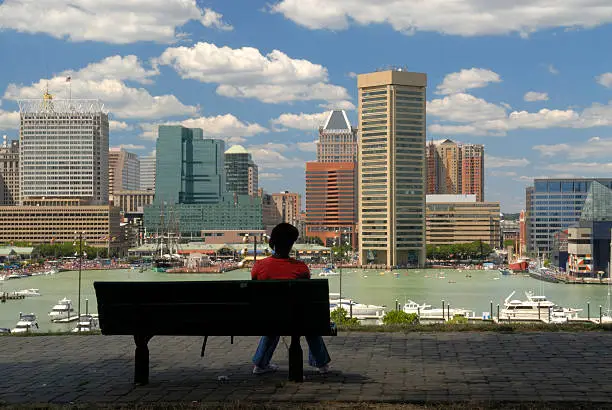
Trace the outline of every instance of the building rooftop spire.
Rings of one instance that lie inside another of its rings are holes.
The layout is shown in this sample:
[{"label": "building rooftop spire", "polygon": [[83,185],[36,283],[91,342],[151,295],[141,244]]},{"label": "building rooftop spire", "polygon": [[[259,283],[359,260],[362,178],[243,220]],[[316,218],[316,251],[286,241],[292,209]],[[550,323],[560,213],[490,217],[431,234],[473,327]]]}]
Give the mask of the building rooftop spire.
[{"label": "building rooftop spire", "polygon": [[346,114],[345,110],[332,110],[324,124],[323,129],[328,130],[351,130],[351,126]]}]

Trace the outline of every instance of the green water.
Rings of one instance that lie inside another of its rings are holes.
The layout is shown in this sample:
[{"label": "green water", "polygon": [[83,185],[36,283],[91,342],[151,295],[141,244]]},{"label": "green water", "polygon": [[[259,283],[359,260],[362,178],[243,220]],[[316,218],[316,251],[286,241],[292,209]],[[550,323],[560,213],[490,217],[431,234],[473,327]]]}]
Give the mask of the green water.
[{"label": "green water", "polygon": [[[452,306],[474,310],[478,316],[489,309],[489,304],[492,299],[495,311],[497,303],[503,306],[503,300],[514,290],[516,299],[525,299],[524,292],[530,290],[537,294],[543,294],[559,305],[584,309],[582,316],[586,317],[587,300],[591,305],[591,318],[599,315],[599,305],[607,306],[607,287],[600,285],[571,285],[542,282],[525,276],[502,276],[496,271],[470,271],[471,278],[466,277],[466,271],[432,269],[426,270],[400,270],[398,276],[376,270],[342,269],[342,294],[361,303],[385,305],[392,309],[396,299],[402,304],[408,299],[437,306],[444,300]],[[0,303],[0,327],[14,328],[20,312],[36,313],[42,331],[63,331],[73,329],[76,323],[55,324],[48,322],[48,313],[54,304],[64,297],[72,300],[76,312],[78,288],[78,272],[62,272],[51,276],[40,276],[0,282],[0,291],[9,291],[38,288],[42,296]],[[85,299],[89,299],[89,313],[97,312],[93,282],[102,280],[151,281],[180,281],[250,279],[248,270],[239,270],[221,274],[170,274],[148,271],[141,273],[136,270],[116,270],[112,271],[82,271],[82,290],[81,312],[85,313]],[[328,277],[331,292],[339,292],[339,277]],[[318,276],[319,270],[313,270],[313,278]],[[442,271],[445,275],[444,280],[438,277]]]}]

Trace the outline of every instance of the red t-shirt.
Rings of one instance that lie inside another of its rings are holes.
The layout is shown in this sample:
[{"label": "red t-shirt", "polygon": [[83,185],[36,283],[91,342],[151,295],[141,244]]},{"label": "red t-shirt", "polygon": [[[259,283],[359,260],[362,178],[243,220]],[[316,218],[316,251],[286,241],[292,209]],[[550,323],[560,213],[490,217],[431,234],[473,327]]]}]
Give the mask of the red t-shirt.
[{"label": "red t-shirt", "polygon": [[283,259],[285,258],[266,257],[267,258],[256,261],[251,271],[251,276],[253,280],[284,279],[310,279],[310,272],[308,267],[305,263],[292,258]]}]

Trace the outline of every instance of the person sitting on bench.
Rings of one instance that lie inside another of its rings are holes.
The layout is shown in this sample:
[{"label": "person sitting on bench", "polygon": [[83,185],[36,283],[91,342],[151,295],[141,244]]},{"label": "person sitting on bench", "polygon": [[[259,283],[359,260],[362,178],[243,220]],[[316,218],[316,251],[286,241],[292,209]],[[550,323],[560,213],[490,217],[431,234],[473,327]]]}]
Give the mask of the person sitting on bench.
[{"label": "person sitting on bench", "polygon": [[[292,247],[299,235],[297,228],[288,223],[281,223],[272,229],[269,241],[269,246],[274,252],[271,257],[256,261],[251,271],[252,280],[287,279],[310,279],[310,271],[306,264],[289,256]],[[262,336],[253,359],[254,366],[252,374],[261,374],[276,371],[278,366],[270,362],[281,336]],[[304,335],[309,347],[309,365],[318,368],[319,373],[323,374],[328,372],[331,359],[321,336]]]}]

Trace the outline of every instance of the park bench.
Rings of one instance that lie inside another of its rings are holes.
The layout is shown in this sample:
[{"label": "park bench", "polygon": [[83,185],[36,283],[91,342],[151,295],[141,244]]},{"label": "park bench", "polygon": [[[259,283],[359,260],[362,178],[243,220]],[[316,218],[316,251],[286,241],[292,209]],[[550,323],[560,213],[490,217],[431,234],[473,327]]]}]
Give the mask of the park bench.
[{"label": "park bench", "polygon": [[299,337],[307,335],[336,336],[336,327],[330,321],[328,281],[319,279],[302,280],[276,280],[256,281],[248,280],[157,282],[94,282],[98,306],[100,328],[103,335],[133,335],[136,346],[134,380],[136,384],[148,384],[149,358],[148,342],[154,336],[168,335],[183,336],[204,336],[203,355],[208,336],[230,336],[233,344],[233,336],[250,336],[273,335],[292,336],[289,351],[289,380],[299,382],[303,381],[303,356]]}]

